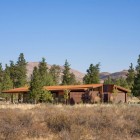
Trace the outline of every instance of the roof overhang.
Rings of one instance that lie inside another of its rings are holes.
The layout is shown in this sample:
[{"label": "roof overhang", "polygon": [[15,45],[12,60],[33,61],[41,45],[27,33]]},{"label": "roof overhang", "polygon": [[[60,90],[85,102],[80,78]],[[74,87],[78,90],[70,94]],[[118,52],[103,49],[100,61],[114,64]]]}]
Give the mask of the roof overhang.
[{"label": "roof overhang", "polygon": [[[43,88],[44,90],[53,91],[62,91],[66,90],[77,91],[84,91],[88,89],[93,89],[101,87],[103,87],[103,84],[89,84],[85,85],[71,85],[57,86],[44,86]],[[19,88],[16,88],[8,90],[2,91],[2,93],[25,93],[29,92],[29,87],[23,87]]]},{"label": "roof overhang", "polygon": [[131,92],[131,90],[124,88],[120,86],[114,85],[114,88],[118,89],[120,91],[127,93]]}]

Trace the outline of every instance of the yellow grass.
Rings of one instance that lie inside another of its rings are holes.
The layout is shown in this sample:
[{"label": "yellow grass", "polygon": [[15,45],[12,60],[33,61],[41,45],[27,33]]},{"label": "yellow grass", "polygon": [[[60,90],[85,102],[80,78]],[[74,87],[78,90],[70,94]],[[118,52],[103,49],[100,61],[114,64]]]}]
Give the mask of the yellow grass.
[{"label": "yellow grass", "polygon": [[126,140],[124,139],[131,140],[140,140],[140,105],[124,105],[126,104],[118,105],[105,104],[95,105],[83,105],[81,104],[73,106],[60,105],[40,104],[35,105],[29,104],[4,104],[0,106],[0,140],[23,140],[21,139],[28,140],[86,140],[120,140],[118,139]]}]

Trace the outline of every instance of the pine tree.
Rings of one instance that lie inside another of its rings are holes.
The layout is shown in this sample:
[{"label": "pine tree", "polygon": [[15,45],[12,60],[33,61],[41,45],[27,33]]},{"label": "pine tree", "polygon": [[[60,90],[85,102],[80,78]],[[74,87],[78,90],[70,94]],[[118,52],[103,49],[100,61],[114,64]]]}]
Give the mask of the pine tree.
[{"label": "pine tree", "polygon": [[9,70],[11,81],[12,79],[13,84],[13,88],[18,87],[16,86],[17,84],[17,74],[18,74],[16,66],[13,61],[10,61],[10,66],[6,65],[6,69]]},{"label": "pine tree", "polygon": [[137,61],[138,65],[137,64],[136,69],[137,73],[139,73],[140,67],[140,54],[139,57]]},{"label": "pine tree", "polygon": [[0,94],[2,90],[3,75],[3,70],[1,62],[0,65]]},{"label": "pine tree", "polygon": [[126,80],[130,89],[131,89],[134,83],[135,73],[135,71],[133,67],[133,66],[132,62],[129,68]]},{"label": "pine tree", "polygon": [[70,76],[70,85],[76,85],[78,82],[77,83],[76,78],[74,74],[75,73],[71,73]]},{"label": "pine tree", "polygon": [[48,71],[48,69],[47,64],[45,58],[42,58],[42,60],[39,64],[39,71],[41,79],[41,82],[42,86],[49,86],[54,85],[53,77],[52,76]]},{"label": "pine tree", "polygon": [[61,70],[60,66],[56,65],[52,65],[49,72],[50,72],[50,74],[52,77],[55,85],[59,85],[60,81],[60,76]]},{"label": "pine tree", "polygon": [[2,88],[2,90],[6,90],[14,88],[13,87],[13,83],[10,77],[10,73],[8,68],[7,65],[3,75]]},{"label": "pine tree", "polygon": [[22,52],[19,56],[17,63],[15,69],[16,67],[16,73],[17,71],[16,75],[17,73],[17,78],[16,87],[21,87],[26,85],[27,83],[27,77],[26,73],[27,75],[27,71],[26,67],[27,63],[24,57],[24,55]]},{"label": "pine tree", "polygon": [[132,94],[137,97],[140,97],[140,54],[137,62],[138,62],[138,66],[137,64],[136,68],[137,73],[134,79],[134,84],[132,88]]},{"label": "pine tree", "polygon": [[39,72],[40,74],[42,87],[47,85],[48,80],[47,82],[48,69],[47,64],[45,58],[42,58],[42,60],[39,64]]},{"label": "pine tree", "polygon": [[128,84],[125,78],[121,77],[120,79],[119,77],[120,85],[118,85],[125,88],[129,88]]},{"label": "pine tree", "polygon": [[118,79],[115,79],[114,84],[120,86],[121,85],[120,80],[120,78],[116,78]]},{"label": "pine tree", "polygon": [[66,59],[64,66],[63,74],[62,79],[62,85],[70,85],[70,79],[71,75],[70,70],[70,65]]},{"label": "pine tree", "polygon": [[107,79],[105,79],[104,84],[113,84],[113,81],[109,75]]},{"label": "pine tree", "polygon": [[99,74],[100,68],[99,69],[100,64],[99,63],[94,66],[92,63],[89,68],[88,70],[87,68],[87,73],[83,79],[83,82],[86,84],[96,84],[100,82]]},{"label": "pine tree", "polygon": [[41,96],[42,92],[42,85],[41,80],[43,79],[41,79],[39,71],[37,67],[34,67],[33,74],[31,76],[30,91],[30,96],[33,101],[34,101],[35,105],[39,100]]},{"label": "pine tree", "polygon": [[134,85],[132,89],[132,94],[137,97],[140,97],[140,68],[138,72],[138,73],[135,78],[134,81]]},{"label": "pine tree", "polygon": [[[1,86],[1,90],[3,91],[4,90],[8,90],[13,88],[13,83],[10,77],[10,74],[9,69],[6,64],[6,67],[4,71],[3,72],[3,76]],[[5,100],[10,99],[11,95],[12,94],[1,94],[1,98],[2,97],[7,99]]]}]

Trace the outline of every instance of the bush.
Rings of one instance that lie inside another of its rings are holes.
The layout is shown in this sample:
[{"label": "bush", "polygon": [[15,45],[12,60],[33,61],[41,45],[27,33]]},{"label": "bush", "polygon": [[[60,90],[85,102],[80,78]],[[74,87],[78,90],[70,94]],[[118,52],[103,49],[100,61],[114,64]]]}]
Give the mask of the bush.
[{"label": "bush", "polygon": [[75,140],[79,139],[83,140],[87,139],[88,140],[92,140],[96,139],[98,140],[102,139],[106,140],[110,139],[117,140],[119,139],[136,140],[140,139],[140,106],[110,105],[92,105],[88,106],[84,105],[74,106],[63,106],[57,105],[59,106],[47,105],[43,104],[26,110],[22,108],[9,109],[11,108],[0,109],[0,140],[10,140],[33,139],[39,139],[64,140]]}]

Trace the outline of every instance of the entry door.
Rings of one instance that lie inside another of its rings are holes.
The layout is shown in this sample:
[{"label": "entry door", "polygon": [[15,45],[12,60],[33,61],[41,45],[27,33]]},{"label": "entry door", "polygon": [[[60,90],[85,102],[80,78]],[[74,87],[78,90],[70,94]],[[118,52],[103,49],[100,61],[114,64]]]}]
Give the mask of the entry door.
[{"label": "entry door", "polygon": [[104,93],[104,101],[105,103],[108,102],[108,93]]}]

